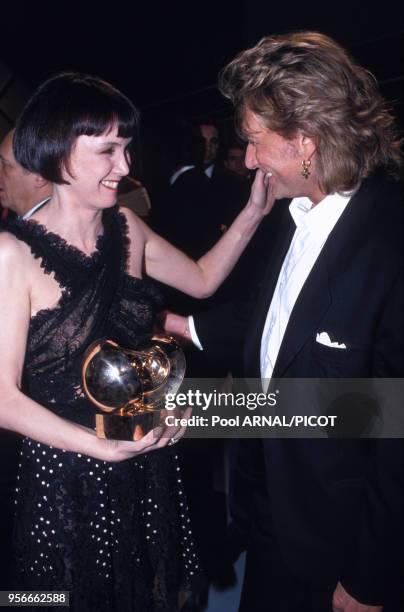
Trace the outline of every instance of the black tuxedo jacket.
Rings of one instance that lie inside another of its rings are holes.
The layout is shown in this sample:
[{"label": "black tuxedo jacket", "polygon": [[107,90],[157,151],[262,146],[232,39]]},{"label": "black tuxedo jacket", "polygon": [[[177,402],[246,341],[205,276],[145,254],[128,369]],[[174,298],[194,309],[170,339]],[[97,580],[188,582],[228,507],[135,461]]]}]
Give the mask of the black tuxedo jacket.
[{"label": "black tuxedo jacket", "polygon": [[[312,582],[340,581],[351,594],[364,603],[381,604],[397,583],[399,566],[403,566],[404,476],[404,440],[279,439],[239,440],[233,450],[231,503],[234,521],[233,528],[245,545],[259,550],[271,545],[271,537],[276,539],[286,564],[295,575]],[[403,208],[402,185],[379,174],[363,182],[337,222],[304,285],[291,314],[274,369],[273,377],[334,378],[403,377],[404,368]],[[226,359],[226,347],[233,354],[238,341],[244,340],[244,372],[247,377],[260,377],[260,345],[266,318],[281,267],[295,229],[285,201],[285,213],[280,224],[276,244],[271,245],[268,269],[258,294],[248,308],[233,304],[216,313],[202,313],[195,318],[196,330],[204,348]],[[346,345],[346,350],[327,347],[316,342],[316,334],[325,331],[333,339]]]}]

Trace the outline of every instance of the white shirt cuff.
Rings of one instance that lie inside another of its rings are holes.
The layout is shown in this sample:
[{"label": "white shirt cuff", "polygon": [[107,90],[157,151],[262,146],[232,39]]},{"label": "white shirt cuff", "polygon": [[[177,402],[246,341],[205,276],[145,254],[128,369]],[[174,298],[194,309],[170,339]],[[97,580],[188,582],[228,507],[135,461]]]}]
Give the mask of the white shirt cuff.
[{"label": "white shirt cuff", "polygon": [[198,336],[196,332],[193,316],[188,316],[188,326],[192,342],[199,350],[203,350],[203,348],[199,340]]}]

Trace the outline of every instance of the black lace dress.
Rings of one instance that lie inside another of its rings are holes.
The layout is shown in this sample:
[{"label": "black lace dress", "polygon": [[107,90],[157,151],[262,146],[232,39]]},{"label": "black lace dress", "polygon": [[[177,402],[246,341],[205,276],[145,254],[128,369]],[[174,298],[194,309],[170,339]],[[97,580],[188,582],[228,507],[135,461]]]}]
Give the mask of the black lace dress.
[{"label": "black lace dress", "polygon": [[[27,590],[66,590],[70,592],[70,609],[76,612],[99,611],[145,612],[177,610],[178,592],[189,587],[199,572],[177,458],[171,447],[119,463],[110,463],[43,445],[27,438],[23,441],[16,492],[16,516],[14,540],[15,566],[15,588]],[[151,332],[155,312],[160,304],[160,296],[151,281],[133,278],[126,273],[129,244],[125,217],[115,208],[103,212],[104,231],[92,256],[87,256],[35,222],[18,220],[7,230],[28,244],[34,257],[39,258],[45,273],[54,275],[63,290],[57,307],[39,311],[30,322],[22,390],[30,397],[62,417],[88,427],[94,427],[94,408],[81,391],[80,372],[83,352],[94,339],[108,337],[127,347],[137,348]]]}]

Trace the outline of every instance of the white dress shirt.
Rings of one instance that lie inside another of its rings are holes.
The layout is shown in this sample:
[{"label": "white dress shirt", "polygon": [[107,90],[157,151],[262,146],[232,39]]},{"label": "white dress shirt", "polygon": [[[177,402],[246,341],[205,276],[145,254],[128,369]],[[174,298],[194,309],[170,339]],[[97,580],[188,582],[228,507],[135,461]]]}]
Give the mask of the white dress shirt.
[{"label": "white dress shirt", "polygon": [[212,164],[205,168],[204,172],[208,178],[212,178],[213,173],[214,169],[214,163],[212,163]]},{"label": "white dress shirt", "polygon": [[261,342],[260,360],[261,370],[261,376],[264,381],[263,387],[266,388],[272,375],[281,345],[292,311],[300,293],[328,237],[347,205],[352,195],[352,192],[347,195],[333,194],[327,196],[314,207],[309,199],[305,197],[294,198],[289,206],[290,213],[296,225],[296,229],[290,246],[283,263],[268,312]]}]

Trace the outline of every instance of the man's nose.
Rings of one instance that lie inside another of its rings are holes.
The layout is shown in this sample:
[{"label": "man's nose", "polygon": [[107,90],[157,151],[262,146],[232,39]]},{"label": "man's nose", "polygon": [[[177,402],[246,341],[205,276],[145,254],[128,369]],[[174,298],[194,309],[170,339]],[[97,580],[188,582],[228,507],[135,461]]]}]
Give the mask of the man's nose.
[{"label": "man's nose", "polygon": [[253,170],[251,169],[255,169],[259,166],[258,165],[255,153],[255,148],[250,144],[248,144],[247,147],[245,157],[245,164],[248,169]]}]

